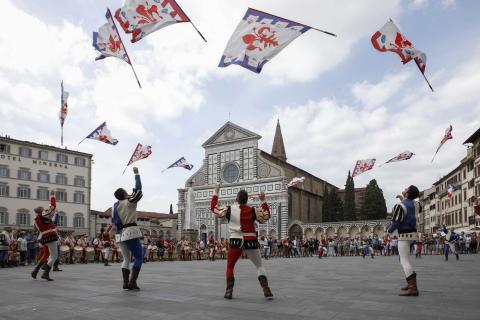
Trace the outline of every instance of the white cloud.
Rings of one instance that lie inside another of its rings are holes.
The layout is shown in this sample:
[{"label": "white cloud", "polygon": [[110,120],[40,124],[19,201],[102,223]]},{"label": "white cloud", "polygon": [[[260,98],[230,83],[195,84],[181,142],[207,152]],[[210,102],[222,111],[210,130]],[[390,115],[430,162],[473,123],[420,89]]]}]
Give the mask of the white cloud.
[{"label": "white cloud", "polygon": [[399,90],[411,76],[411,72],[403,71],[397,74],[389,74],[380,82],[376,84],[372,84],[366,80],[353,85],[352,90],[354,97],[361,102],[365,108],[370,109],[375,108],[383,104],[399,91]]},{"label": "white cloud", "polygon": [[[318,101],[310,101],[300,106],[279,106],[276,113],[261,131],[263,149],[270,150],[276,119],[280,118],[288,157],[290,162],[340,187],[344,185],[348,170],[352,170],[356,160],[367,158],[377,158],[377,166],[406,149],[416,154],[411,160],[379,167],[355,178],[356,187],[366,185],[370,179],[375,178],[384,191],[389,207],[393,204],[395,195],[407,185],[415,184],[422,188],[427,188],[439,178],[457,166],[466,153],[463,141],[480,126],[480,121],[471,117],[475,114],[480,114],[480,62],[476,51],[470,59],[442,78],[437,80],[436,92],[432,94],[420,81],[407,83],[403,81],[401,86],[388,76],[380,82],[375,84],[357,83],[352,87],[352,96],[371,107],[367,108],[353,104],[341,103],[331,98],[325,98]],[[453,134],[454,139],[446,143],[433,164],[430,161],[445,129],[451,123],[454,128]],[[381,103],[369,93],[378,89],[382,88],[381,92],[391,93],[380,98]],[[358,99],[359,87],[366,87],[366,98]],[[407,104],[395,97],[409,95],[413,98]]]}]

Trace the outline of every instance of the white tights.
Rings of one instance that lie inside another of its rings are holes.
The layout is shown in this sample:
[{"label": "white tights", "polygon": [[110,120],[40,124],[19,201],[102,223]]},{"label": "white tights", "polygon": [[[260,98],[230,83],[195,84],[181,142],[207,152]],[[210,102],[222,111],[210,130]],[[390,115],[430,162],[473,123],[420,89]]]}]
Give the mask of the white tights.
[{"label": "white tights", "polygon": [[128,249],[125,243],[119,242],[118,245],[123,257],[122,268],[127,269],[129,269],[129,267],[131,259],[131,253]]},{"label": "white tights", "polygon": [[411,241],[400,240],[399,242],[398,240],[398,249],[400,258],[400,262],[403,268],[405,275],[406,279],[407,278],[414,273],[413,267],[412,267],[410,259],[410,249]]},{"label": "white tights", "polygon": [[264,268],[262,263],[262,259],[260,253],[258,249],[246,249],[245,252],[247,256],[252,262],[255,266],[257,270],[257,276],[264,275],[262,276],[266,276],[266,272]]},{"label": "white tights", "polygon": [[51,267],[52,267],[58,256],[57,240],[46,244],[47,248],[48,246],[49,253],[49,257],[47,261],[47,264]]}]

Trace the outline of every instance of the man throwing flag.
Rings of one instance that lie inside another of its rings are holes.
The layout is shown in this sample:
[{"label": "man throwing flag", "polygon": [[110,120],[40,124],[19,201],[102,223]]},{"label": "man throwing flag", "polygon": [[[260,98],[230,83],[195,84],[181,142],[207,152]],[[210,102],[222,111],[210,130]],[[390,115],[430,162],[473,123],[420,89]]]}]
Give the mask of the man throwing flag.
[{"label": "man throwing flag", "polygon": [[392,221],[387,230],[388,233],[398,232],[398,249],[400,258],[400,262],[403,268],[407,282],[407,286],[401,289],[400,296],[418,296],[419,293],[417,287],[416,274],[411,264],[410,257],[410,246],[417,240],[416,217],[422,210],[421,206],[418,201],[414,201],[419,197],[419,191],[417,187],[412,185],[403,190],[402,195],[396,196],[402,201],[395,205],[392,211],[393,212]]}]

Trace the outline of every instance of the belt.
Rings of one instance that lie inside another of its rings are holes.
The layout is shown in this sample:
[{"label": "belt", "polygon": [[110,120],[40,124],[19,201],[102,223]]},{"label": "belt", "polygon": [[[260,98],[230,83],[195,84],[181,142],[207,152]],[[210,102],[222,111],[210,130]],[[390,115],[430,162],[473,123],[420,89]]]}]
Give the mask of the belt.
[{"label": "belt", "polygon": [[125,224],[121,226],[122,230],[124,228],[132,227],[133,226],[137,226],[137,224],[135,223],[128,223],[130,224]]},{"label": "belt", "polygon": [[257,233],[243,233],[243,236],[250,237],[257,237]]},{"label": "belt", "polygon": [[57,231],[57,229],[55,228],[51,229],[49,229],[45,231],[42,231],[41,234],[42,236],[47,233],[55,231],[56,233]]}]

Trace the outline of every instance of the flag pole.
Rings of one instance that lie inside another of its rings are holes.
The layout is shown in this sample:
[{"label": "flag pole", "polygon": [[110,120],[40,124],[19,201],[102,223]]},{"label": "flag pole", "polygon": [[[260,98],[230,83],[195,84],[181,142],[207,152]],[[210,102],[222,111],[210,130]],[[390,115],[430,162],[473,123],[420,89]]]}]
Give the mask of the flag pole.
[{"label": "flag pole", "polygon": [[88,138],[84,138],[83,140],[78,143],[78,146],[80,144]]},{"label": "flag pole", "polygon": [[61,145],[63,148],[63,125],[61,125]]},{"label": "flag pole", "polygon": [[332,36],[337,37],[337,35],[333,33],[323,30],[306,25],[302,23],[297,22],[290,19],[288,19],[278,16],[272,14],[259,10],[252,8],[248,8],[255,11],[266,14],[282,19],[291,21],[298,24],[304,25],[314,30],[327,34]]},{"label": "flag pole", "polygon": [[123,175],[128,167],[128,165],[127,165],[124,170],[122,174]]},{"label": "flag pole", "polygon": [[128,62],[131,67],[138,84],[140,88],[142,88],[139,80],[130,58],[127,51],[119,32],[117,27],[110,10],[111,9],[107,8],[108,11],[115,29],[125,51],[126,55],[128,59]]},{"label": "flag pole", "polygon": [[207,41],[203,35],[195,25],[192,21],[192,20],[189,19],[191,24],[200,36],[204,41],[206,43]]},{"label": "flag pole", "polygon": [[426,77],[424,73],[420,67],[417,61],[415,59],[415,62],[422,75],[432,92],[434,92],[434,90],[429,81]]},{"label": "flag pole", "polygon": [[181,11],[183,14],[189,21],[193,27],[204,41],[206,43],[207,41],[203,35],[184,11],[176,2],[177,1],[174,1],[176,5]]}]

